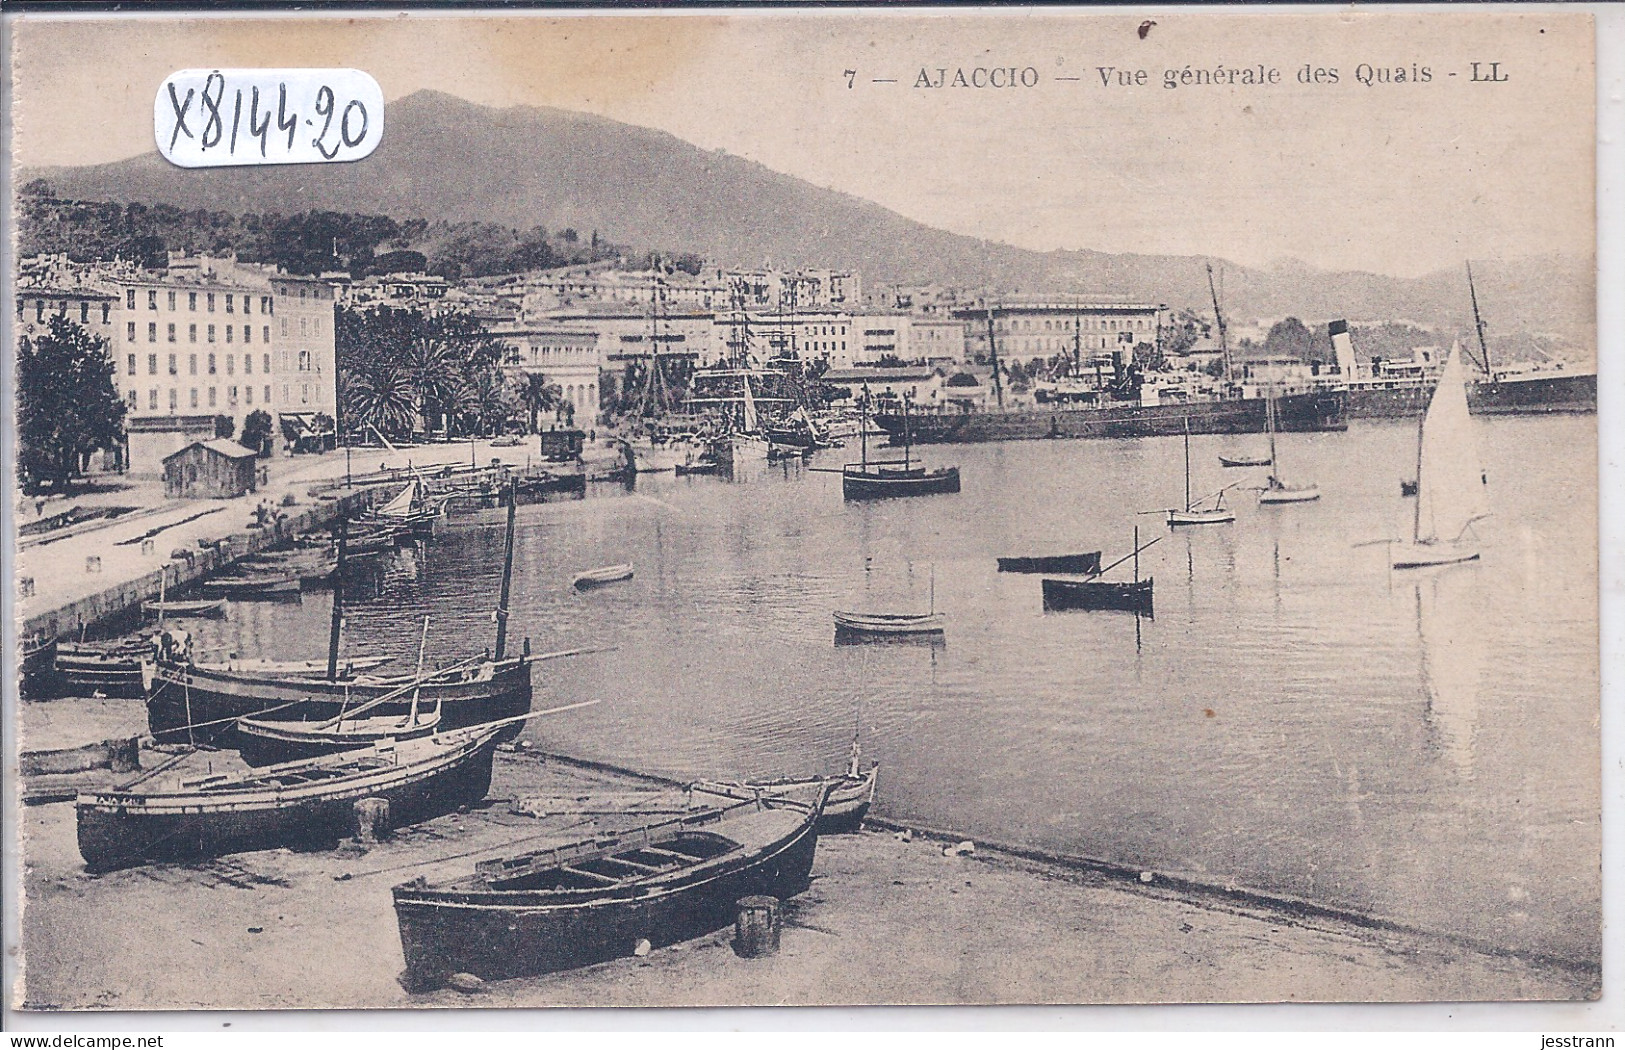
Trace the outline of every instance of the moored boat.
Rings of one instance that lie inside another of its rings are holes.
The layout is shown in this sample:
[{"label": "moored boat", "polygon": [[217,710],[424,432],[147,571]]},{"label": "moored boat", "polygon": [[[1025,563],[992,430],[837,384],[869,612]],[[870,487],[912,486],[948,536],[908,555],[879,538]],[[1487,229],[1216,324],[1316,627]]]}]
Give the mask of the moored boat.
[{"label": "moored boat", "polygon": [[702,810],[638,828],[477,864],[473,874],[433,886],[421,877],[392,889],[406,969],[401,983],[415,992],[439,987],[452,973],[468,973],[490,980],[561,971],[631,954],[641,939],[661,947],[716,930],[734,920],[740,898],[757,895],[787,899],[807,890],[817,841],[817,824],[824,798],[806,806],[755,799]]},{"label": "moored boat", "polygon": [[43,634],[26,635],[20,642],[21,693],[28,698],[47,696],[56,688],[55,673],[55,660],[57,648],[57,638]]},{"label": "moored boat", "polygon": [[202,588],[205,594],[237,600],[296,600],[302,590],[299,576],[278,574],[222,576],[206,581]]},{"label": "moored boat", "polygon": [[1166,523],[1171,527],[1220,524],[1235,521],[1233,512],[1224,506],[1225,488],[1220,488],[1216,494],[1193,501],[1191,487],[1190,429],[1188,417],[1184,429],[1184,505],[1182,509],[1172,507],[1166,511]]},{"label": "moored boat", "polygon": [[[911,455],[912,441],[908,409],[909,400],[905,398],[902,406],[904,458],[900,461],[871,462],[867,455],[867,435],[861,438],[861,458],[859,464],[845,464],[842,473],[842,493],[845,500],[865,500],[961,492],[958,466],[929,469],[913,464]],[[868,405],[868,392],[865,388],[863,404]]]},{"label": "moored boat", "polygon": [[354,803],[366,797],[387,801],[389,827],[398,827],[430,818],[482,799],[489,788],[497,728],[478,728],[405,742],[388,741],[370,748],[238,774],[218,774],[181,780],[166,787],[81,793],[76,802],[78,845],[89,870],[103,871],[159,860],[187,860],[258,848],[330,845],[351,832],[355,822]]},{"label": "moored boat", "polygon": [[1110,610],[1135,612],[1147,616],[1154,615],[1153,597],[1154,581],[1150,576],[1145,579],[1131,582],[1117,582],[1093,580],[1068,580],[1047,578],[1042,580],[1043,605],[1046,610]]},{"label": "moored boat", "polygon": [[1101,551],[1083,553],[1052,555],[999,557],[997,561],[998,571],[1013,573],[1048,573],[1094,575],[1100,573]]},{"label": "moored boat", "polygon": [[1453,347],[1418,432],[1417,489],[1411,542],[1395,544],[1390,551],[1392,566],[1397,569],[1422,568],[1474,561],[1480,558],[1479,546],[1467,535],[1473,523],[1489,514],[1485,497],[1486,481],[1474,442],[1464,387],[1460,345]]},{"label": "moored boat", "polygon": [[225,616],[226,600],[222,598],[170,601],[156,600],[142,602],[143,613],[150,618],[163,616],[183,618],[217,618]]},{"label": "moored boat", "polygon": [[572,586],[579,590],[589,589],[632,578],[634,574],[633,566],[629,564],[619,564],[585,571],[576,575],[572,581]]},{"label": "moored boat", "polygon": [[144,641],[137,640],[113,643],[67,644],[59,645],[56,652],[56,674],[63,690],[71,695],[87,695],[97,692],[107,696],[140,697],[144,690],[143,663],[151,654],[151,645]]},{"label": "moored boat", "polygon": [[939,635],[945,632],[945,615],[936,612],[918,613],[900,613],[845,611],[837,611],[832,614],[837,631],[858,635],[889,636]]}]

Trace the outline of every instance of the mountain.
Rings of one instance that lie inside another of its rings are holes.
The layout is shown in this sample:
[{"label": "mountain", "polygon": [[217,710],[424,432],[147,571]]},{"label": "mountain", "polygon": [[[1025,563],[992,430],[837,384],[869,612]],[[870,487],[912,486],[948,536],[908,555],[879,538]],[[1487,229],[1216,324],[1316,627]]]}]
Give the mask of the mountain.
[{"label": "mountain", "polygon": [[[300,212],[315,208],[413,218],[492,222],[520,229],[571,227],[642,249],[698,253],[724,266],[819,266],[858,271],[870,289],[894,282],[1122,296],[1211,312],[1204,258],[1074,251],[1036,252],[931,228],[868,201],[807,183],[722,151],[705,151],[666,133],[575,112],[535,107],[493,109],[423,90],[388,105],[384,141],[369,159],[347,165],[177,170],[154,153],[106,165],[26,171],[18,184],[44,177],[60,196],[88,200],[137,201],[234,212]],[[1319,271],[1297,262],[1260,270],[1214,260],[1223,271],[1225,312],[1238,318],[1389,319],[1466,326],[1471,320],[1464,275],[1454,270],[1411,280],[1364,273]],[[1503,262],[1487,260],[1475,267],[1481,304],[1498,331],[1550,331],[1585,340],[1594,315],[1593,261],[1547,257]]]}]

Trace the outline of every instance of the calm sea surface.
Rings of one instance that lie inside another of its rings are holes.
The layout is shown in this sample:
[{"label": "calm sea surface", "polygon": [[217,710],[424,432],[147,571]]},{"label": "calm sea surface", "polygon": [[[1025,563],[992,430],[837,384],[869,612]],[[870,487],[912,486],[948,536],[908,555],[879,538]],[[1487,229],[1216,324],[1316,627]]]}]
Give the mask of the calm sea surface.
[{"label": "calm sea surface", "polygon": [[[519,510],[512,636],[539,652],[612,645],[614,652],[540,663],[537,707],[597,698],[601,706],[531,723],[529,737],[554,749],[681,776],[793,774],[836,769],[858,728],[865,754],[883,762],[879,813],[977,835],[1306,898],[1506,947],[1595,962],[1600,942],[1595,416],[1475,420],[1490,484],[1492,517],[1478,525],[1483,561],[1441,570],[1391,572],[1377,538],[1409,536],[1411,508],[1398,483],[1414,473],[1415,426],[1358,423],[1345,434],[1283,436],[1282,474],[1321,485],[1318,504],[1259,508],[1251,491],[1232,492],[1236,523],[1171,533],[1151,511],[1183,500],[1180,439],[1032,442],[924,448],[927,463],[961,465],[963,493],[864,505],[843,503],[838,476],[767,464],[741,480],[644,476],[633,493],[596,485],[593,499]],[[501,512],[448,522],[431,546],[399,555],[347,613],[346,651],[395,653],[409,666],[427,614],[431,660],[489,645],[502,556]],[[996,573],[996,555],[1103,550],[1106,563],[1129,552],[1135,524],[1148,542],[1139,569],[1156,580],[1154,621],[1119,613],[1043,613],[1038,577]],[[198,625],[202,647],[289,656],[324,652],[330,599],[308,593],[301,606],[236,604],[227,622]],[[834,645],[832,609],[926,610],[933,592],[948,621],[945,645]],[[1265,473],[1220,469],[1217,455],[1260,451],[1263,437],[1192,439],[1196,492]],[[634,580],[580,595],[568,585],[576,571],[622,561],[636,565]]]}]

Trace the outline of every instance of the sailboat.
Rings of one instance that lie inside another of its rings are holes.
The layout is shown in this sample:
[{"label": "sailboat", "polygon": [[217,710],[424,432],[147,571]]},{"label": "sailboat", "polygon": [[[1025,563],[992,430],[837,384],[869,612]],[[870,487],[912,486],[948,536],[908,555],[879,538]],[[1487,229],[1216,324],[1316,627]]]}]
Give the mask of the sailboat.
[{"label": "sailboat", "polygon": [[[1212,496],[1193,504],[1191,495],[1190,452],[1190,431],[1189,416],[1184,419],[1184,469],[1185,495],[1184,510],[1170,509],[1166,512],[1168,526],[1180,526],[1229,523],[1235,520],[1234,513],[1223,506],[1224,488]],[[1214,501],[1212,506],[1205,506],[1209,498]]]},{"label": "sailboat", "polygon": [[1459,344],[1454,346],[1420,425],[1418,444],[1418,492],[1414,509],[1412,542],[1395,545],[1391,551],[1393,568],[1415,568],[1477,560],[1480,556],[1477,545],[1464,537],[1472,523],[1487,515],[1484,478],[1473,443]]},{"label": "sailboat", "polygon": [[729,438],[732,460],[736,467],[751,462],[765,462],[768,458],[770,443],[761,431],[756,403],[748,374],[742,374],[743,386],[742,429],[734,431]]},{"label": "sailboat", "polygon": [[[903,438],[904,457],[902,461],[870,461],[867,452],[867,432],[861,436],[861,459],[859,464],[845,464],[842,473],[843,499],[857,500],[948,493],[957,493],[961,490],[958,466],[932,469],[914,465],[912,461],[910,429],[907,425],[909,399],[905,396],[902,406],[904,419]],[[868,407],[868,393],[865,389],[864,402],[866,412]]]},{"label": "sailboat", "polygon": [[[1259,504],[1284,504],[1314,501],[1321,497],[1316,485],[1294,485],[1281,479],[1278,473],[1272,473],[1268,479],[1265,487],[1259,494]],[[1266,419],[1270,450],[1269,464],[1278,465],[1276,445],[1276,403],[1273,388],[1267,400]]]}]

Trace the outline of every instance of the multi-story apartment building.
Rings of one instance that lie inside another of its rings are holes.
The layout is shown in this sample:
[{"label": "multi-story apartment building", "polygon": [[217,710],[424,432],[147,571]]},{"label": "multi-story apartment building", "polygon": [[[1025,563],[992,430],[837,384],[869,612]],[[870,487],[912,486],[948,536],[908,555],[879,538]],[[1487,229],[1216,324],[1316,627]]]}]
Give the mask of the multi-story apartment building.
[{"label": "multi-story apartment building", "polygon": [[991,303],[954,309],[951,316],[965,325],[965,348],[973,359],[987,361],[989,352],[988,322],[990,318],[1000,360],[1026,360],[1078,353],[1084,359],[1145,343],[1156,346],[1160,337],[1160,323],[1167,308],[1161,304],[1101,301],[1068,301],[1064,299],[1028,299],[1008,298]]},{"label": "multi-story apartment building", "polygon": [[761,365],[774,358],[793,355],[804,362],[824,360],[834,367],[848,367],[854,360],[854,317],[848,312],[806,310],[757,313],[737,310],[714,314],[711,320],[716,357],[707,363],[722,360],[734,362],[746,360],[755,365]]},{"label": "multi-story apartment building", "polygon": [[559,387],[566,402],[572,407],[576,421],[586,423],[596,419],[600,410],[600,369],[601,365],[600,334],[592,328],[544,322],[531,324],[520,322],[492,326],[487,330],[506,344],[508,351],[503,364],[509,374],[521,377],[538,374]]}]

